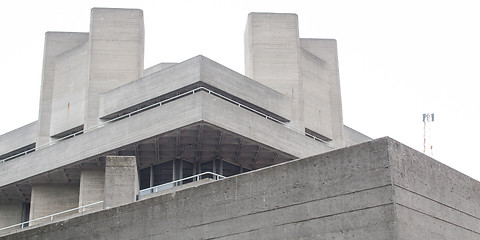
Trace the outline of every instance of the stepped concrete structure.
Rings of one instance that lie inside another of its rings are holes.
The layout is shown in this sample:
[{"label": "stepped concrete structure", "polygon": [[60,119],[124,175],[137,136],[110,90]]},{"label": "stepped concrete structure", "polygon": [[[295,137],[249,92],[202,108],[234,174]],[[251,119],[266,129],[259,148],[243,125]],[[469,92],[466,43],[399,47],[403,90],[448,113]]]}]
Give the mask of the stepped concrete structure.
[{"label": "stepped concrete structure", "polygon": [[[116,9],[94,8],[91,13],[90,33],[46,32],[39,117],[37,121],[0,136],[0,237],[4,239],[478,239],[480,235],[480,183],[390,138],[373,140],[343,124],[338,61],[336,41],[331,39],[304,39],[299,37],[298,18],[296,14],[249,13],[245,33],[245,76],[203,56],[197,56],[179,63],[166,62],[144,69],[144,36],[143,11],[136,9]],[[212,179],[199,176],[210,173]]]}]

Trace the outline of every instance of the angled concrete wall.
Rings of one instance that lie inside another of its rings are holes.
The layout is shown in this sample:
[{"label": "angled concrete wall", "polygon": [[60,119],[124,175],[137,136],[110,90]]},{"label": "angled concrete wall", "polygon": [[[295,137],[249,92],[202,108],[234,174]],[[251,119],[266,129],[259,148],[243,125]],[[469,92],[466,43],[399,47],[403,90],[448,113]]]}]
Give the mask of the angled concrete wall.
[{"label": "angled concrete wall", "polygon": [[52,32],[47,32],[45,35],[44,55],[42,73],[42,78],[39,107],[38,130],[38,138],[35,145],[38,147],[51,141],[50,134],[52,108],[52,104],[55,78],[55,66],[56,56],[57,56],[88,41],[89,34],[87,33]]},{"label": "angled concrete wall", "polygon": [[136,9],[115,9],[93,8],[91,12],[90,33],[89,74],[89,80],[87,86],[87,99],[85,113],[85,129],[99,124],[99,95],[102,93],[138,79],[143,76],[144,66],[144,32],[143,11]]}]

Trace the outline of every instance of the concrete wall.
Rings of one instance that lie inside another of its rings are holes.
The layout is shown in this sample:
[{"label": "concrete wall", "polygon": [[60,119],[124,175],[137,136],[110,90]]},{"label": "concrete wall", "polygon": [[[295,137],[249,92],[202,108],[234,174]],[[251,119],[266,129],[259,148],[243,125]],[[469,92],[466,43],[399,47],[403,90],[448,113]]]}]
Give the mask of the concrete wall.
[{"label": "concrete wall", "polygon": [[395,202],[396,220],[398,224],[398,238],[403,240],[412,239],[466,239],[471,240],[480,238],[480,182],[460,173],[433,159],[398,142],[390,141],[389,146],[392,181],[395,191]]},{"label": "concrete wall", "polygon": [[0,135],[0,156],[9,153],[13,151],[35,143],[37,139],[38,128],[37,121],[36,121],[16,129],[7,133]]},{"label": "concrete wall", "polygon": [[245,31],[245,75],[289,97],[291,101],[290,109],[292,113],[290,117],[292,126],[298,129],[303,129],[303,106],[302,83],[300,77],[300,69],[299,65],[300,57],[298,21],[298,16],[294,14],[256,13],[249,13]]},{"label": "concrete wall", "polygon": [[40,96],[38,126],[38,133],[36,145],[38,147],[51,141],[50,134],[50,124],[52,109],[52,101],[55,78],[55,66],[56,56],[57,56],[88,41],[89,34],[87,33],[52,32],[47,32],[45,35],[44,55],[42,71],[42,79]]},{"label": "concrete wall", "polygon": [[[105,168],[99,168],[97,169],[82,169],[81,171],[79,191],[79,206],[85,206],[85,205],[105,200],[104,199],[105,177]],[[91,210],[103,208],[103,204],[97,204],[99,205],[94,205],[85,209],[86,210]],[[79,210],[80,212],[84,210]]]},{"label": "concrete wall", "polygon": [[330,139],[334,139],[332,130],[333,128],[331,113],[330,94],[330,85],[327,66],[327,63],[323,60],[305,50],[301,49],[300,66],[304,100],[303,109],[305,121],[305,127]]},{"label": "concrete wall", "polygon": [[83,126],[84,120],[86,89],[88,77],[88,52],[89,46],[87,42],[82,45],[56,57],[55,66],[55,81],[52,99],[52,108],[50,125],[50,136],[54,136]]},{"label": "concrete wall", "polygon": [[3,202],[1,203],[0,204],[0,228],[10,226],[22,222],[22,218],[24,207],[24,203],[10,202]]},{"label": "concrete wall", "polygon": [[93,8],[91,12],[90,32],[90,36],[89,40],[90,44],[89,61],[90,65],[89,72],[89,80],[87,86],[87,99],[85,113],[85,129],[99,124],[99,95],[102,93],[138,79],[143,76],[144,66],[144,32],[143,11],[136,9],[115,9]]},{"label": "concrete wall", "polygon": [[333,138],[333,144],[340,147],[344,147],[343,118],[340,83],[338,57],[337,42],[333,39],[300,39],[300,47],[311,53],[324,61],[325,61],[328,78],[330,105],[330,113]]},{"label": "concrete wall", "polygon": [[[36,184],[32,186],[30,213],[29,219],[31,220],[35,219],[52,214],[58,213],[60,212],[78,207],[79,197],[79,186],[75,184]],[[33,225],[44,223],[50,221],[50,219],[45,219],[47,220],[42,220],[31,223]],[[56,217],[61,218],[70,215],[74,214],[76,212],[72,212]]]},{"label": "concrete wall", "polygon": [[104,199],[103,208],[109,208],[130,203],[135,201],[139,191],[138,173],[136,159],[134,156],[107,156],[105,165],[105,178]]},{"label": "concrete wall", "polygon": [[187,189],[64,221],[10,235],[5,239],[23,239],[27,238],[52,239],[74,238],[89,239],[302,239],[400,239],[465,239],[470,240],[479,239],[480,199],[478,195],[480,183],[421,154],[389,138],[385,138],[311,157],[289,162]]}]

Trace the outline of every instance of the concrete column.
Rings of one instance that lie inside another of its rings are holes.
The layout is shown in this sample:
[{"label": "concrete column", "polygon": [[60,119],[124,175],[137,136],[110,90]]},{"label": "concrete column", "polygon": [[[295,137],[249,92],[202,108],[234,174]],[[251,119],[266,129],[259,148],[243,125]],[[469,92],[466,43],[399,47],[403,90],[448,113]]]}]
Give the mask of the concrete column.
[{"label": "concrete column", "polygon": [[143,76],[144,66],[144,32],[143,11],[136,9],[116,9],[94,8],[91,11],[90,35],[89,74],[89,79],[87,85],[87,97],[85,107],[85,128],[99,124],[99,95],[103,93],[135,80]]},{"label": "concrete column", "polygon": [[104,199],[104,208],[108,208],[130,203],[135,201],[139,191],[138,174],[136,162],[136,158],[132,156],[107,156],[106,159],[105,178]]},{"label": "concrete column", "polygon": [[291,98],[291,106],[285,106],[290,108],[291,114],[290,118],[292,126],[303,131],[303,107],[302,84],[300,77],[299,60],[299,41],[298,18],[297,14],[255,13],[250,13],[248,17],[245,33],[245,75]]},{"label": "concrete column", "polygon": [[54,88],[55,74],[55,66],[56,56],[57,56],[78,46],[88,41],[89,33],[53,32],[47,32],[45,35],[44,52],[42,72],[42,76],[40,98],[39,108],[38,129],[38,136],[36,144],[37,147],[46,144],[51,140],[50,135],[50,123],[52,108],[52,100]]},{"label": "concrete column", "polygon": [[[104,197],[105,179],[105,168],[99,168],[97,169],[82,169],[80,178],[79,201],[79,206],[85,206],[85,205],[101,201],[103,201]],[[103,204],[97,204],[90,207],[85,208],[85,211],[101,209],[103,206]],[[79,209],[79,213],[83,211],[83,209]]]},{"label": "concrete column", "polygon": [[3,203],[0,203],[0,228],[1,228],[13,225],[22,222],[22,218],[24,207],[24,203],[18,202],[7,202]]},{"label": "concrete column", "polygon": [[[57,213],[78,207],[79,197],[79,185],[75,184],[36,184],[32,186],[31,200],[30,211],[30,220]],[[61,218],[76,213],[72,211],[63,215],[55,217],[54,219]],[[50,221],[50,219],[46,219],[38,222],[34,222],[30,225],[35,225],[46,222]]]},{"label": "concrete column", "polygon": [[[337,44],[336,40],[332,39],[300,39],[300,46],[307,51],[324,61],[324,66],[321,67],[325,69],[324,74],[326,77],[323,81],[328,84],[329,108],[330,112],[324,113],[329,115],[331,123],[331,128],[333,143],[334,144],[340,147],[345,147],[344,138],[344,133],[343,116],[341,94],[339,72]],[[310,101],[314,100],[315,99],[310,99]]]}]

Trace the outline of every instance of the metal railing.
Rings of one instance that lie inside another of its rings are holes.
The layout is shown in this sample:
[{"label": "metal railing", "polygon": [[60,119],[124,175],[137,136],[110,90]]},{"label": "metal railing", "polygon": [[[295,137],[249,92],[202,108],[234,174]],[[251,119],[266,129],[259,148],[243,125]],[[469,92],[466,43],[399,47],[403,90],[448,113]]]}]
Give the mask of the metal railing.
[{"label": "metal railing", "polygon": [[217,180],[223,179],[227,177],[211,172],[204,172],[202,173],[184,178],[167,183],[159,185],[144,189],[140,191],[139,192],[138,196],[143,196],[149,194],[158,192],[163,190],[170,189],[181,184],[185,181],[189,180],[196,181],[203,179],[202,176],[212,176],[212,179]]},{"label": "metal railing", "polygon": [[197,92],[204,91],[212,95],[216,96],[233,104],[257,114],[264,117],[269,120],[279,123],[292,130],[310,137],[316,140],[324,143],[331,148],[335,149],[339,147],[335,145],[306,132],[295,128],[289,125],[288,122],[285,122],[278,119],[239,102],[214,91],[209,89],[205,87],[199,87],[194,89],[193,89],[161,101],[136,110],[119,116],[91,127],[87,128],[52,141],[48,143],[11,156],[4,159],[0,160],[0,162],[4,162],[20,156],[25,155],[29,153],[52,145],[58,142],[66,139],[71,138],[89,131],[102,127],[107,124],[117,121],[124,118],[130,117],[134,115],[149,109],[160,106],[167,103],[186,96]]},{"label": "metal railing", "polygon": [[55,219],[53,218],[63,214],[72,212],[76,211],[77,213],[81,208],[81,213],[85,212],[86,208],[99,204],[103,203],[103,201],[99,201],[97,202],[85,205],[75,208],[67,210],[53,214],[46,216],[34,219],[16,224],[9,226],[1,228],[0,227],[0,231],[6,230],[12,228],[20,226],[20,228],[28,227],[31,224],[29,223],[37,222],[43,220],[48,219],[51,221],[52,221]]}]

